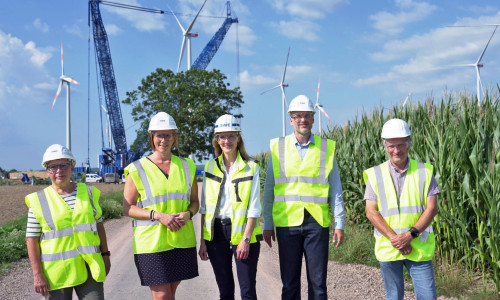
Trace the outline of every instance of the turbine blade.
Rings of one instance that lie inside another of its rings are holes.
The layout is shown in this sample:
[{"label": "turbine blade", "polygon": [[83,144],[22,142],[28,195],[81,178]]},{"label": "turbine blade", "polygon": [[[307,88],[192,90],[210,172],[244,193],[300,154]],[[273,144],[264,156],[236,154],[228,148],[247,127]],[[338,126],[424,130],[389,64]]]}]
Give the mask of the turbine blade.
[{"label": "turbine blade", "polygon": [[262,92],[261,91],[261,95],[266,93],[277,88],[281,86],[282,85],[279,85],[275,86],[269,89]]},{"label": "turbine blade", "polygon": [[81,84],[72,78],[67,76],[61,76],[61,80],[65,80],[64,81],[76,84],[79,84],[77,85]]},{"label": "turbine blade", "polygon": [[283,85],[280,85],[282,93],[282,97],[286,107],[288,108],[288,104],[286,99],[285,88]]},{"label": "turbine blade", "polygon": [[53,109],[53,108],[60,93],[62,87],[63,81],[61,80],[57,91],[54,99],[53,102],[51,109],[52,111]]},{"label": "turbine blade", "polygon": [[320,106],[318,106],[318,108],[330,121],[330,117],[329,116],[324,109]]},{"label": "turbine blade", "polygon": [[186,32],[186,31],[175,14],[169,6],[168,6],[172,14],[176,20],[181,29],[184,35]]},{"label": "turbine blade", "polygon": [[62,73],[60,74],[64,75],[64,69],[63,54],[63,44],[61,41],[61,63]]},{"label": "turbine blade", "polygon": [[320,78],[318,81],[317,93],[317,97],[316,106],[319,102],[319,98],[320,88]]},{"label": "turbine blade", "polygon": [[405,107],[407,103],[410,98],[411,94],[411,91],[407,96],[402,105],[402,107]]},{"label": "turbine blade", "polygon": [[289,46],[287,57],[285,66],[281,82],[281,84],[283,84],[285,79],[286,72],[288,60],[290,51],[290,47]]},{"label": "turbine blade", "polygon": [[495,26],[495,28],[486,45],[478,59],[476,63],[477,64],[479,64],[481,61],[487,48],[488,48],[488,46],[498,26]]},{"label": "turbine blade", "polygon": [[207,1],[208,0],[205,0],[203,4],[196,15],[192,22],[186,31],[188,33],[189,33],[194,25],[195,22],[197,18],[204,6]]},{"label": "turbine blade", "polygon": [[178,63],[177,74],[179,71],[182,60],[185,47],[185,43],[187,38],[186,36],[183,36],[183,39],[181,47],[179,59]]}]

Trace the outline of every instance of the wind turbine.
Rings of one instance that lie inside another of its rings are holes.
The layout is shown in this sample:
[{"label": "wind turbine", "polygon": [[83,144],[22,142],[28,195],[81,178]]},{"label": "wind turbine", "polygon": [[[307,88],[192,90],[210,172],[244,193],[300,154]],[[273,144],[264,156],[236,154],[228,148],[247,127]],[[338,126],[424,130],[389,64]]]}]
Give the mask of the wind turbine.
[{"label": "wind turbine", "polygon": [[[478,58],[476,62],[472,64],[458,65],[461,66],[471,66],[475,67],[476,71],[477,81],[477,93],[478,105],[482,99],[481,96],[481,92],[482,84],[480,76],[480,69],[484,66],[481,62],[486,50],[487,49],[492,38],[495,33],[497,28],[500,25],[496,24],[495,23],[495,28],[490,37],[485,47]],[[468,26],[463,26],[466,27],[470,27]]]},{"label": "wind turbine", "polygon": [[318,119],[319,127],[318,132],[321,137],[322,135],[322,130],[321,113],[323,113],[330,121],[330,118],[326,112],[323,108],[323,107],[319,102],[320,83],[320,78],[318,81],[317,95],[317,99],[316,103],[314,107],[316,109],[317,107],[319,114]]},{"label": "wind turbine", "polygon": [[282,77],[280,84],[277,85],[272,88],[265,91],[261,93],[261,95],[279,87],[281,88],[282,96],[282,112],[283,124],[282,122],[283,130],[283,136],[286,136],[285,117],[285,105],[287,105],[285,93],[285,87],[288,87],[288,84],[284,84],[284,83],[286,72],[287,65],[290,51],[290,47],[289,47],[286,61]]},{"label": "wind turbine", "polygon": [[53,102],[51,110],[53,109],[57,99],[60,93],[63,83],[66,82],[67,86],[67,96],[66,103],[67,107],[66,112],[66,147],[71,151],[71,126],[70,103],[70,83],[74,83],[79,85],[80,83],[76,81],[70,77],[65,75],[64,73],[63,50],[63,43],[61,43],[61,61],[62,73],[60,77],[60,83]]},{"label": "wind turbine", "polygon": [[191,69],[191,37],[197,37],[199,33],[191,33],[191,30],[197,18],[204,6],[207,1],[208,0],[205,0],[203,4],[187,29],[184,28],[177,17],[174,12],[170,9],[172,14],[175,18],[181,29],[183,33],[183,37],[178,64],[177,72],[179,72],[180,66],[184,53],[185,45],[187,39],[188,51],[187,71]]}]

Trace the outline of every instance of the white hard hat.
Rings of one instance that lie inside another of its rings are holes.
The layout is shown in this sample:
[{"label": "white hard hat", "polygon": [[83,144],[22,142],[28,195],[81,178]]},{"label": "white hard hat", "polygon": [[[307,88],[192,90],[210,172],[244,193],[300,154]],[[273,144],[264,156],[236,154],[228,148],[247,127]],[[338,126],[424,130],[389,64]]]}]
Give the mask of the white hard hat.
[{"label": "white hard hat", "polygon": [[43,156],[42,166],[47,169],[47,163],[50,161],[60,159],[66,159],[70,160],[73,166],[77,163],[73,155],[69,149],[59,144],[53,144],[47,148]]},{"label": "white hard hat", "polygon": [[148,130],[149,132],[161,130],[177,130],[177,127],[175,122],[173,118],[168,113],[164,112],[160,112],[153,116],[150,121]]},{"label": "white hard hat", "polygon": [[398,138],[407,137],[411,135],[410,128],[409,130],[409,125],[404,120],[398,119],[391,119],[384,124],[382,130],[381,137],[384,139]]},{"label": "white hard hat", "polygon": [[304,95],[298,95],[291,101],[289,106],[288,109],[288,113],[290,113],[296,111],[306,111],[315,112],[314,107],[312,103],[308,97]]},{"label": "white hard hat", "polygon": [[215,128],[214,131],[215,133],[226,132],[230,132],[235,131],[240,132],[241,130],[240,122],[232,115],[228,114],[225,114],[218,118],[215,124]]}]

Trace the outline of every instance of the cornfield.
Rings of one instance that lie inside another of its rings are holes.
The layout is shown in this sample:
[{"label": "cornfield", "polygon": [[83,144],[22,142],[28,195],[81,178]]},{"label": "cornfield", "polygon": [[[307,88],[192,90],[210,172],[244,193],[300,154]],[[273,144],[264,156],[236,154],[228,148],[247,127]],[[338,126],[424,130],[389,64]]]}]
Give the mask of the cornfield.
[{"label": "cornfield", "polygon": [[[474,98],[463,93],[443,99],[438,104],[429,99],[422,103],[413,103],[404,107],[395,106],[390,109],[376,109],[369,114],[364,113],[342,126],[330,127],[327,137],[336,141],[336,157],[342,182],[347,220],[364,227],[373,228],[365,215],[365,204],[363,198],[365,187],[362,177],[363,170],[381,163],[387,160],[380,135],[383,124],[390,118],[399,118],[407,121],[411,128],[413,145],[409,154],[411,158],[434,165],[435,177],[441,192],[438,198],[439,212],[433,223],[436,236],[437,251],[441,258],[451,264],[460,263],[471,272],[481,272],[485,283],[490,277],[494,282],[497,292],[500,288],[500,111],[498,94],[492,99],[488,94],[479,106]],[[261,169],[266,169],[267,160],[263,159]],[[261,153],[260,160],[265,156]]]}]

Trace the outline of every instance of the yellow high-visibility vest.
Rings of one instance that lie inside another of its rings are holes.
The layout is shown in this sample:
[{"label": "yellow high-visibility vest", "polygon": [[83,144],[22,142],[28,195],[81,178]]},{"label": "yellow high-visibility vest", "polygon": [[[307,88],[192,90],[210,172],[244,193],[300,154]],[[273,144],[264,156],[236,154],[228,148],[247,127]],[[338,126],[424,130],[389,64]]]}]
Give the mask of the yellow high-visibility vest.
[{"label": "yellow high-visibility vest", "polygon": [[[128,165],[124,172],[126,177],[131,176],[138,191],[139,195],[136,206],[150,210],[153,210],[168,214],[178,213],[187,211],[190,203],[191,187],[195,174],[196,168],[194,162],[188,158],[183,158],[172,155],[171,158],[170,173],[167,180],[163,173],[152,161],[145,157]],[[132,220],[134,234],[134,254],[163,252],[175,248],[190,248],[196,246],[196,239],[192,220],[188,220],[186,224],[178,231],[172,231],[158,221],[144,220]]]},{"label": "yellow high-visibility vest", "polygon": [[299,156],[293,137],[291,135],[270,140],[274,179],[275,183],[274,190],[273,219],[275,226],[280,227],[297,226],[303,224],[304,212],[304,207],[322,227],[327,227],[331,224],[330,207],[328,200],[330,187],[328,177],[333,168],[335,147],[335,141],[323,138],[314,134],[314,144],[311,143],[303,160]]},{"label": "yellow high-visibility vest", "polygon": [[[433,172],[433,166],[429,164],[420,162],[410,159],[409,166],[402,190],[400,195],[399,206],[396,190],[390,172],[389,162],[385,162],[377,166],[364,171],[363,175],[365,182],[369,181],[372,188],[377,196],[377,204],[379,212],[387,224],[398,234],[407,232],[418,220],[426,208],[427,196]],[[376,256],[379,261],[393,261],[407,259],[414,261],[426,261],[431,260],[434,255],[435,247],[435,238],[432,226],[430,226],[421,233],[419,237],[413,239],[410,244],[413,248],[410,254],[404,255],[398,250],[392,246],[391,241],[377,230],[374,233],[376,239],[375,248],[375,252]]]},{"label": "yellow high-visibility vest", "polygon": [[[213,229],[215,212],[219,210],[224,187],[225,184],[230,184],[231,195],[231,199],[225,199],[231,202],[232,209],[231,214],[231,244],[238,245],[242,239],[247,225],[247,214],[251,193],[252,180],[254,175],[257,164],[255,161],[244,161],[238,151],[238,159],[237,170],[232,178],[227,178],[222,170],[223,165],[222,160],[222,156],[211,160],[205,164],[205,205],[206,209],[205,216],[205,221],[203,225],[204,233],[204,239],[209,241],[213,240]],[[259,222],[257,222],[252,234],[250,243],[254,243],[263,239]]]},{"label": "yellow high-visibility vest", "polygon": [[48,187],[43,190],[28,195],[25,199],[27,206],[31,208],[34,215],[40,224],[42,232],[40,239],[41,263],[44,274],[50,285],[50,289],[53,290],[80,285],[87,280],[88,275],[85,264],[87,263],[93,278],[98,282],[103,282],[106,278],[104,262],[101,253],[96,219],[100,218],[102,212],[99,202],[100,191],[83,183],[78,183],[75,205],[73,211],[62,198],[52,187]]}]

